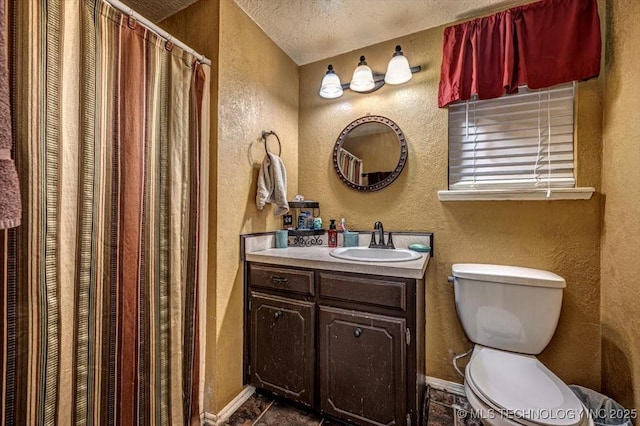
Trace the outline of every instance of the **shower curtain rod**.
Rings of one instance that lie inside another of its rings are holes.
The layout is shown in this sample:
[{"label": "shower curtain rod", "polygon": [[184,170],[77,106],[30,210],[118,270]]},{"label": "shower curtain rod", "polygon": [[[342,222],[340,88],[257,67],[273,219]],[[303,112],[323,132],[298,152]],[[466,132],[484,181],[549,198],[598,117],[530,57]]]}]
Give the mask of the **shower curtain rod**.
[{"label": "shower curtain rod", "polygon": [[161,37],[195,56],[199,62],[211,66],[211,60],[196,52],[194,49],[177,39],[167,32],[163,30],[158,26],[133,10],[130,7],[118,0],[103,0],[126,15],[131,16],[137,21],[138,21],[155,33]]}]

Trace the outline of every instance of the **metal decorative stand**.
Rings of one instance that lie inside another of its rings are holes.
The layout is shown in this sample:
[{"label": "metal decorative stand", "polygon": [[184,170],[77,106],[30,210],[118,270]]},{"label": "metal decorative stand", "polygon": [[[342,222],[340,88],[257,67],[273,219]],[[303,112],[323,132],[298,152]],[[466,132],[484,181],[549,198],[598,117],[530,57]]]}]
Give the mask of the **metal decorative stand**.
[{"label": "metal decorative stand", "polygon": [[[325,229],[303,229],[297,228],[295,229],[289,229],[288,233],[289,237],[289,246],[296,247],[305,247],[318,246],[324,243],[322,236],[326,233]],[[293,220],[296,224],[301,211],[308,210],[313,210],[313,216],[319,216],[320,212],[319,203],[312,201],[289,201],[289,206],[293,213]]]},{"label": "metal decorative stand", "polygon": [[289,245],[297,247],[308,247],[318,245],[318,246],[323,244],[322,236],[325,231],[323,230],[289,230]]}]

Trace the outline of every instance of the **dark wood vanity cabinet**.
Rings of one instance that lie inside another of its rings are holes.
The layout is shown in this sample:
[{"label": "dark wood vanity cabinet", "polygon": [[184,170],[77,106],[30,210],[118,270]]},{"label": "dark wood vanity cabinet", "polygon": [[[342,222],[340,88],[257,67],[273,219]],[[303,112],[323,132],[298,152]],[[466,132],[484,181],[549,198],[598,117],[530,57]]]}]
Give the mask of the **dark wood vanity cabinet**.
[{"label": "dark wood vanity cabinet", "polygon": [[314,398],[315,324],[315,311],[313,303],[288,299],[270,295],[252,292],[251,297],[251,345],[252,349],[250,363],[252,367],[252,382],[255,386],[266,389],[298,402],[311,406]]},{"label": "dark wood vanity cabinet", "polygon": [[248,299],[246,337],[248,357],[245,353],[247,381],[256,387],[304,404],[323,413],[361,425],[420,425],[424,372],[424,296],[421,280],[316,270],[310,270],[249,263],[245,267]]},{"label": "dark wood vanity cabinet", "polygon": [[319,371],[321,408],[323,412],[339,417],[366,424],[385,425],[400,425],[405,422],[406,410],[405,381],[406,377],[405,322],[404,318],[395,318],[321,306],[319,318]]}]

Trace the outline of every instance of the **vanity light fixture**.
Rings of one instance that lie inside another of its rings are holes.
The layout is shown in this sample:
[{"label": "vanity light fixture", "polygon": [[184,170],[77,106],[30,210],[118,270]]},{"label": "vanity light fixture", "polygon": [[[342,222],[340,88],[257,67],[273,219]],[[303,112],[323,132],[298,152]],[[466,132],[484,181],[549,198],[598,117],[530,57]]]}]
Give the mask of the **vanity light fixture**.
[{"label": "vanity light fixture", "polygon": [[338,76],[335,72],[332,65],[328,65],[328,70],[323,78],[319,95],[324,98],[329,99],[333,99],[342,96],[344,88],[360,93],[370,93],[376,91],[386,83],[394,85],[405,83],[412,78],[412,74],[421,71],[421,66],[410,67],[407,58],[404,56],[400,45],[397,45],[391,59],[388,64],[386,74],[378,73],[372,70],[367,64],[365,56],[361,56],[358,65],[355,69],[350,83],[341,84]]}]

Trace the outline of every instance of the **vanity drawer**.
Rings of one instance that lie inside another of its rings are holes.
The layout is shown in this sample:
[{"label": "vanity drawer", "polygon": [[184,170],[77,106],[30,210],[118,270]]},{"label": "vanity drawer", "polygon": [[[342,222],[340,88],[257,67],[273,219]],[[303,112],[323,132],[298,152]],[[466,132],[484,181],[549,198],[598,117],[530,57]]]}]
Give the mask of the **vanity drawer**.
[{"label": "vanity drawer", "polygon": [[319,272],[319,292],[321,297],[367,304],[398,309],[406,312],[407,308],[407,282],[381,278],[367,278],[359,276],[326,272]]},{"label": "vanity drawer", "polygon": [[312,271],[291,269],[260,265],[250,264],[250,286],[286,291],[294,292],[307,295],[314,295],[314,272]]}]

